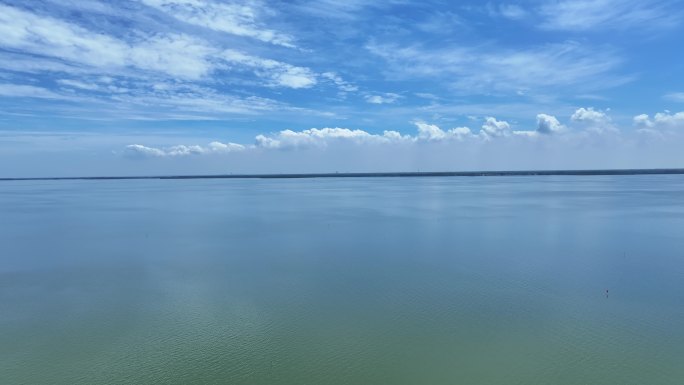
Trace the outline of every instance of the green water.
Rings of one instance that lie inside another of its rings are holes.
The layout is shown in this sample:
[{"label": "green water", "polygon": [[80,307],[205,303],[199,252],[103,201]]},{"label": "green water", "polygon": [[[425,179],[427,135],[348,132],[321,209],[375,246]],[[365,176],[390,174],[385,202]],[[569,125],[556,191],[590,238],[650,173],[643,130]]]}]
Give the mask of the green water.
[{"label": "green water", "polygon": [[492,384],[650,384],[684,384],[684,176],[614,176],[610,177],[531,177],[268,180],[188,180],[0,182],[0,384]]}]

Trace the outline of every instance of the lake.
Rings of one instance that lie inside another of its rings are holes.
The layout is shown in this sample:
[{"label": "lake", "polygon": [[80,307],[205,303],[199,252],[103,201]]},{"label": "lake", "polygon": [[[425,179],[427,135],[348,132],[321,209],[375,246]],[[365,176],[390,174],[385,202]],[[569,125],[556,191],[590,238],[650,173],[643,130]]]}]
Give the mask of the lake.
[{"label": "lake", "polygon": [[4,181],[0,183],[0,384],[300,384],[489,384],[620,384],[684,384],[684,175],[584,176],[360,178],[241,180]]}]

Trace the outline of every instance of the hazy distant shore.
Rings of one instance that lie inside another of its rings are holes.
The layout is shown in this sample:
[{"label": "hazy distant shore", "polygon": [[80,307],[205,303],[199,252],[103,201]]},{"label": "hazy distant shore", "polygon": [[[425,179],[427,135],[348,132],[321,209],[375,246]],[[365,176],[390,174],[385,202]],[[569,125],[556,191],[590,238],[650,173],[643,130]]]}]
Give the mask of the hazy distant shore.
[{"label": "hazy distant shore", "polygon": [[370,172],[348,173],[308,173],[256,174],[225,174],[203,175],[127,176],[93,176],[71,177],[30,177],[0,178],[0,181],[25,181],[48,180],[116,180],[139,179],[285,179],[308,178],[345,178],[410,177],[466,177],[489,176],[558,176],[643,175],[655,175],[684,174],[684,168],[667,168],[663,169],[612,169],[590,170],[533,170],[511,171],[458,171],[436,172]]}]

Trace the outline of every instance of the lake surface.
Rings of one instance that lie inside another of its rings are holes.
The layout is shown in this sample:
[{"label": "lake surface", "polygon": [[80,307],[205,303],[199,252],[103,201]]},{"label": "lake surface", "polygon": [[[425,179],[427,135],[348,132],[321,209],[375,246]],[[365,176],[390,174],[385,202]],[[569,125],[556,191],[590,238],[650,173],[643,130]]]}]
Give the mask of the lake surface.
[{"label": "lake surface", "polygon": [[684,381],[684,176],[645,176],[303,179],[293,180],[189,180],[29,181],[0,183],[0,384],[267,384],[271,385],[378,384],[541,384],[683,385]]}]

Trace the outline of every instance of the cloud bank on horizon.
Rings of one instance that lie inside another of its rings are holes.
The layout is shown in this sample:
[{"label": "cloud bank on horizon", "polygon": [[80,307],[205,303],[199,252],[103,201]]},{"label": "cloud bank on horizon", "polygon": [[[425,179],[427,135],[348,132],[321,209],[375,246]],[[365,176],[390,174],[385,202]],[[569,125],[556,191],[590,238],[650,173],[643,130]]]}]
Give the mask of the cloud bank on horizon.
[{"label": "cloud bank on horizon", "polygon": [[173,172],[181,169],[191,172],[220,171],[380,171],[402,167],[413,169],[608,167],[684,167],[684,157],[675,150],[684,143],[684,77],[684,53],[678,47],[684,20],[684,5],[675,0],[435,1],[393,1],[127,0],[108,2],[101,0],[0,0],[0,161],[3,175],[63,174],[66,167],[92,173]]},{"label": "cloud bank on horizon", "polygon": [[287,129],[274,133],[257,135],[253,144],[225,143],[214,141],[205,146],[197,145],[176,145],[164,148],[149,147],[141,144],[126,145],[124,155],[132,157],[171,157],[235,152],[264,149],[273,150],[292,150],[315,147],[320,148],[339,145],[417,145],[429,143],[443,143],[466,142],[482,144],[495,140],[512,140],[516,138],[527,138],[528,141],[589,142],[603,139],[618,140],[636,140],[640,142],[659,140],[679,140],[684,131],[684,112],[676,113],[658,113],[651,117],[645,114],[635,116],[633,120],[636,130],[627,137],[614,125],[610,116],[605,112],[589,108],[580,108],[570,116],[572,129],[562,124],[554,115],[538,114],[536,130],[513,130],[508,122],[500,121],[493,117],[487,117],[478,132],[464,126],[447,129],[443,129],[436,125],[420,121],[414,122],[417,131],[414,135],[401,133],[393,130],[387,130],[380,134],[373,134],[360,129],[338,128],[315,128],[298,131]]}]

